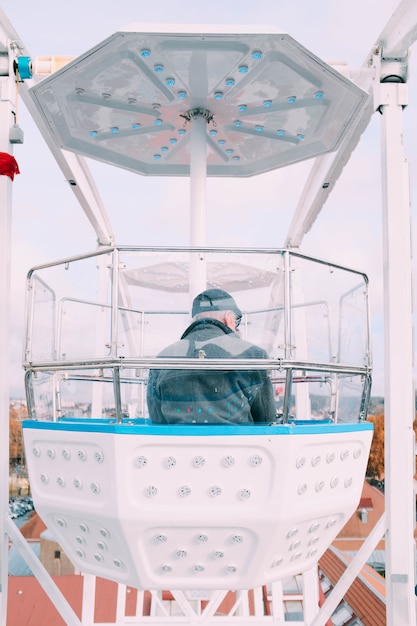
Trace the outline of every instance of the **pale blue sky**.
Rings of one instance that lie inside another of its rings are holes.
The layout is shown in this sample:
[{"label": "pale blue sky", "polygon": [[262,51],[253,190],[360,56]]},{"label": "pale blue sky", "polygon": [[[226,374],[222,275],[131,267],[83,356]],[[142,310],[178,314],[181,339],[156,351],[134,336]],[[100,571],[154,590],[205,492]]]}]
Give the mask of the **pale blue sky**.
[{"label": "pale blue sky", "polygon": [[[396,0],[315,0],[275,0],[239,1],[161,0],[157,3],[129,0],[111,2],[92,0],[74,0],[70,3],[39,0],[35,3],[24,0],[3,0],[1,6],[33,57],[41,55],[79,55],[131,22],[269,25],[289,34],[326,62],[342,61],[353,67],[361,66],[377,37],[397,5]],[[12,394],[19,394],[23,384],[23,371],[21,367],[25,278],[27,270],[34,265],[95,249],[95,234],[21,102],[18,121],[25,133],[25,142],[13,151],[21,170],[13,186],[12,296],[11,369]],[[375,393],[382,393],[382,265],[379,115],[376,114],[312,230],[303,240],[302,252],[366,272],[371,280],[372,318],[374,337]],[[240,181],[210,179],[208,187],[208,245],[282,246],[309,167],[302,164]],[[148,178],[92,162],[91,167],[108,211],[118,244],[188,244],[188,227],[181,228],[180,223],[188,220],[189,187],[187,179],[170,179],[163,183],[160,179]],[[415,144],[417,117],[417,88],[412,55],[411,59],[410,104],[404,113],[406,156],[410,159],[413,190],[417,180],[417,151]]]}]

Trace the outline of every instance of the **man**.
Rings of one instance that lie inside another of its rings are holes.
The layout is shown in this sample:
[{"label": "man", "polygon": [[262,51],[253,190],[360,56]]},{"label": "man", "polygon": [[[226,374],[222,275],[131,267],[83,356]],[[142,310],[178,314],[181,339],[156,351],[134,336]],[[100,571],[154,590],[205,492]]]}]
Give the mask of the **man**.
[{"label": "man", "polygon": [[[163,369],[150,371],[148,384],[147,399],[150,418],[156,423],[233,424],[237,423],[272,422],[275,417],[275,405],[273,389],[267,370],[193,370]],[[258,358],[268,358],[265,350],[242,339],[236,332],[242,317],[242,313],[229,293],[219,289],[210,289],[201,293],[194,299],[192,309],[193,322],[185,331],[180,340],[162,351],[159,356],[167,358],[174,357],[245,359]]]}]

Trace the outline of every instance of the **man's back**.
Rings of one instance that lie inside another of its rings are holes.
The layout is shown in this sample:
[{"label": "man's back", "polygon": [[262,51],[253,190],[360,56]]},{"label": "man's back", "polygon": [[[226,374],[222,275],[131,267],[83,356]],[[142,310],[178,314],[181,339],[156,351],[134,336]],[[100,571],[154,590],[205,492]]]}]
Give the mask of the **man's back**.
[{"label": "man's back", "polygon": [[[152,421],[162,423],[194,423],[198,424],[217,423],[233,423],[272,422],[275,416],[275,406],[273,390],[268,374],[265,370],[189,370],[168,369],[166,370],[151,370],[148,385],[148,409]],[[247,359],[258,358],[267,358],[266,351],[242,339],[234,332],[219,320],[207,318],[195,321],[184,333],[181,339],[164,350],[159,356],[164,358],[175,357],[218,359],[225,358]]]}]

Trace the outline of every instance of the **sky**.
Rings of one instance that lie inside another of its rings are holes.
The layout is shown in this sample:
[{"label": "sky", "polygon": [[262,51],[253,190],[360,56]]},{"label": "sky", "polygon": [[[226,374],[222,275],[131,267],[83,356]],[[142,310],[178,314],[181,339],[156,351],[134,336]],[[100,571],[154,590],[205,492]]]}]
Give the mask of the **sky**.
[{"label": "sky", "polygon": [[[198,0],[160,0],[156,3],[130,0],[74,0],[70,3],[39,0],[35,3],[24,0],[3,0],[0,5],[33,58],[42,55],[80,55],[131,22],[181,24],[219,24],[268,25],[290,35],[322,60],[331,63],[341,61],[353,68],[360,67],[397,5],[396,0],[294,0],[240,0],[213,0],[209,3]],[[15,146],[14,151],[21,173],[13,182],[12,242],[11,347],[10,368],[12,397],[23,397],[22,347],[23,343],[25,279],[28,270],[33,266],[96,249],[96,235],[21,101],[18,110],[18,122],[24,132],[24,144]],[[300,252],[365,272],[370,278],[371,309],[374,355],[374,395],[383,395],[383,284],[380,161],[380,116],[376,113],[312,229],[305,237]],[[208,184],[208,223],[207,244],[215,246],[282,247],[310,165],[302,164],[245,179],[209,179]],[[113,227],[116,243],[135,245],[187,245],[189,229],[179,226],[186,221],[189,202],[189,180],[145,177],[119,169],[89,161]],[[405,155],[410,161],[412,200],[417,184],[417,85],[415,59],[410,55],[410,103],[403,114]],[[416,203],[411,206],[414,233]]]}]

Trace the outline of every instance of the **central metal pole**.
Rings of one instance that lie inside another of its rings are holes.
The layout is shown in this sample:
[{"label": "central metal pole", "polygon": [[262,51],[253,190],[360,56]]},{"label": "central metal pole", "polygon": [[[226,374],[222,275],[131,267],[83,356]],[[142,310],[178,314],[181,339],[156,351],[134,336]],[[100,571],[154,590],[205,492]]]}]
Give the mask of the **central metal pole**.
[{"label": "central metal pole", "polygon": [[194,247],[201,247],[206,245],[206,188],[207,166],[207,120],[201,115],[196,115],[191,122],[190,179],[190,244]]},{"label": "central metal pole", "polygon": [[[207,173],[207,123],[211,115],[205,110],[196,109],[189,112],[191,140],[190,138],[190,246],[200,248],[206,246],[206,209],[207,193],[206,189]],[[191,252],[190,257],[189,280],[189,292],[191,301],[197,294],[206,289],[207,285],[207,278],[206,261],[203,254]]]}]

